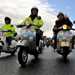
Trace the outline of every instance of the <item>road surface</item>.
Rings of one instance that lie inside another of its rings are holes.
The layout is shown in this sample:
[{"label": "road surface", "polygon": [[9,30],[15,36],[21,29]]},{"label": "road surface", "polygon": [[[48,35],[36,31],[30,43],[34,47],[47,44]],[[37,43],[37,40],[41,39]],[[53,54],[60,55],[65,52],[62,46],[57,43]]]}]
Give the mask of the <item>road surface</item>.
[{"label": "road surface", "polygon": [[11,56],[8,54],[2,53],[2,55],[0,57],[0,75],[75,75],[75,53],[74,49],[73,51],[68,57],[68,59],[66,63],[65,63],[60,55],[56,53],[54,53],[52,48],[50,46],[49,48],[45,48],[43,54],[39,56],[39,59],[37,60],[34,59],[34,57],[29,55],[28,61],[26,67],[24,68],[22,68],[18,62],[17,57],[17,52],[16,55],[12,56]]}]

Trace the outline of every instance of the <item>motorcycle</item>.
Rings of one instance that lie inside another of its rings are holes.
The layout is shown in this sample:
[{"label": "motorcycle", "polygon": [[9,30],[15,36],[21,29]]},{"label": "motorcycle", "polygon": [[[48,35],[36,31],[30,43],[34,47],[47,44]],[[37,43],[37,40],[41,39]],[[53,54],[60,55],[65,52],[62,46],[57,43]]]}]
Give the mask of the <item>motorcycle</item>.
[{"label": "motorcycle", "polygon": [[37,59],[39,54],[41,54],[43,49],[42,43],[41,39],[39,43],[39,48],[37,52],[36,45],[36,31],[32,30],[34,29],[34,26],[29,27],[29,29],[27,26],[23,26],[22,28],[22,25],[18,25],[17,28],[21,28],[21,32],[20,30],[21,33],[18,38],[18,42],[17,45],[16,45],[19,52],[18,53],[18,60],[20,65],[21,63],[21,66],[25,66],[27,62],[28,58],[28,54],[33,55],[35,55],[33,56]]},{"label": "motorcycle", "polygon": [[0,30],[0,56],[2,52],[9,53],[12,55],[14,55],[16,51],[16,45],[17,41],[16,43],[15,39],[12,39],[11,44],[9,47],[8,44],[6,42],[6,38],[5,33],[10,31],[8,30]]},{"label": "motorcycle", "polygon": [[71,32],[72,28],[71,30],[67,25],[63,25],[63,27],[60,27],[59,30],[60,30],[57,35],[57,45],[56,52],[61,55],[62,55],[64,59],[67,59],[67,55],[68,56],[71,51],[72,53],[72,38],[73,36]]}]

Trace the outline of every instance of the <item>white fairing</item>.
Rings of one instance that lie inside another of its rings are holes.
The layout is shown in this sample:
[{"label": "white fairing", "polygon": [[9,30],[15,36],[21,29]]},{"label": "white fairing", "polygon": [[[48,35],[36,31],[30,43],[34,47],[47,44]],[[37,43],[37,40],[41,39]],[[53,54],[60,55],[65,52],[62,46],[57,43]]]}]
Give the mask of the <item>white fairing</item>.
[{"label": "white fairing", "polygon": [[57,39],[60,40],[64,40],[64,39],[68,40],[72,39],[73,34],[72,33],[71,31],[60,31],[57,36]]},{"label": "white fairing", "polygon": [[66,47],[64,46],[69,47],[71,46],[70,42],[72,38],[73,35],[71,31],[60,31],[57,36],[57,40],[61,43],[57,46]]},{"label": "white fairing", "polygon": [[20,37],[26,38],[30,40],[32,40],[35,36],[36,38],[36,32],[34,30],[34,26],[31,26],[31,27],[27,29],[26,27],[22,28],[20,31],[21,35],[20,33]]},{"label": "white fairing", "polygon": [[18,40],[17,47],[19,45],[24,46],[28,46],[29,44],[29,42],[33,41],[33,40],[36,36],[36,32],[34,31],[34,27],[32,26],[29,28],[25,28],[27,27],[21,28],[20,33],[20,35],[16,38],[20,37],[22,39]]},{"label": "white fairing", "polygon": [[12,48],[16,47],[17,42],[14,40],[12,40],[11,43],[10,47]]}]

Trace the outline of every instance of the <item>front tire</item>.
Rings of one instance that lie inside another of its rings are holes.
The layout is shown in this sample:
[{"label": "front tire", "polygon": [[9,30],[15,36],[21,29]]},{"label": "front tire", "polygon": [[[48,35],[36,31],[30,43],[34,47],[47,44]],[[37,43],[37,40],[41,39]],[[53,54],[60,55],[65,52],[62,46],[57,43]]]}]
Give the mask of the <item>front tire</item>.
[{"label": "front tire", "polygon": [[25,67],[26,64],[28,59],[28,55],[25,50],[24,50],[20,48],[19,52],[18,53],[18,58],[19,64],[23,67]]},{"label": "front tire", "polygon": [[63,57],[64,60],[67,60],[67,54],[64,54]]},{"label": "front tire", "polygon": [[16,52],[16,48],[11,54],[11,55],[15,55]]},{"label": "front tire", "polygon": [[38,59],[38,54],[33,55],[35,56],[35,59]]},{"label": "front tire", "polygon": [[11,53],[12,56],[15,55],[15,51]]}]

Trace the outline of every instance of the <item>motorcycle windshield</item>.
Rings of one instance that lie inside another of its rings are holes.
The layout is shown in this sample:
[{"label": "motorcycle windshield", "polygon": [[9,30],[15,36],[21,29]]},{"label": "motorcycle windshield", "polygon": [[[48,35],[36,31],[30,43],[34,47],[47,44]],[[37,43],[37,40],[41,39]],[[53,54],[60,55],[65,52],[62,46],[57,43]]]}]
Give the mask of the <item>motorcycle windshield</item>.
[{"label": "motorcycle windshield", "polygon": [[36,33],[35,32],[27,31],[28,32],[24,32],[23,31],[22,36],[26,38],[32,37],[35,37],[36,35]]},{"label": "motorcycle windshield", "polygon": [[60,40],[66,40],[64,39],[69,40],[73,37],[71,36],[73,36],[71,31],[60,31],[57,36],[57,39]]}]

